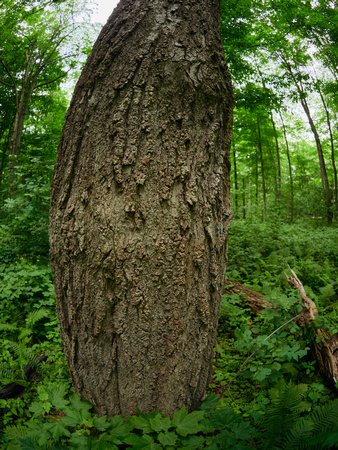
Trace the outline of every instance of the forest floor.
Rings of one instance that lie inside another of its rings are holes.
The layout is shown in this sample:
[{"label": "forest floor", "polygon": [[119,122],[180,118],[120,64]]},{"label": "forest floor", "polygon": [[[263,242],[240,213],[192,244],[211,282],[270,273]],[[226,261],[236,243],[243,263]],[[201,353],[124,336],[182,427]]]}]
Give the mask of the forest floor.
[{"label": "forest floor", "polygon": [[[277,308],[267,308],[257,315],[251,310],[244,296],[226,291],[222,298],[217,345],[215,349],[214,372],[209,394],[200,411],[187,415],[181,412],[165,425],[159,412],[152,416],[138,416],[139,422],[133,417],[126,424],[118,418],[105,422],[90,413],[91,406],[73,394],[68,369],[63,356],[55,308],[55,299],[50,270],[45,258],[34,258],[23,255],[15,259],[7,256],[0,261],[0,326],[2,330],[0,341],[0,365],[2,387],[16,378],[23,385],[24,393],[15,399],[0,400],[2,415],[0,419],[0,448],[153,448],[262,448],[263,435],[266,443],[275,410],[282,398],[293,399],[294,403],[287,412],[300,427],[308,426],[320,417],[330,415],[338,423],[337,386],[332,385],[323,375],[311,350],[311,344],[319,327],[331,336],[338,332],[338,249],[337,228],[311,222],[288,223],[235,220],[230,230],[227,279],[238,282],[259,293]],[[292,320],[302,308],[300,296],[285,279],[290,267],[304,284],[307,295],[315,301],[319,314],[312,323],[301,326]],[[42,354],[48,355],[48,364],[42,363],[36,366],[37,372],[31,381],[23,373],[24,364],[32,364]],[[337,429],[333,432],[331,424],[328,440],[325,449],[338,443]],[[268,338],[272,332],[288,321],[290,322]],[[278,409],[279,423],[282,412]],[[255,351],[253,358],[246,359]],[[191,421],[191,428],[185,428]],[[115,441],[110,437],[115,433]]]}]

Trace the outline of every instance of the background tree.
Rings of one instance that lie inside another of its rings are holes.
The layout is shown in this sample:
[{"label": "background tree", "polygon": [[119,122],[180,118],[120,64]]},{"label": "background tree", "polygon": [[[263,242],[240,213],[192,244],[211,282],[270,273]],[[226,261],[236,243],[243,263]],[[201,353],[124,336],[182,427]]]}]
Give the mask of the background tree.
[{"label": "background tree", "polygon": [[[64,0],[57,2],[47,1],[39,2],[31,1],[4,0],[0,2],[2,37],[0,48],[0,88],[4,94],[3,117],[1,122],[2,158],[2,170],[4,169],[7,153],[10,160],[9,164],[11,189],[14,188],[15,167],[17,167],[24,122],[28,112],[34,115],[36,109],[36,101],[41,100],[38,109],[42,110],[48,103],[48,99],[58,87],[69,71],[79,65],[81,51],[76,40],[77,19],[83,18],[86,4],[81,3],[81,12],[77,3]],[[35,105],[31,106],[32,100]]]},{"label": "background tree", "polygon": [[219,31],[219,1],[187,2],[122,0],[101,33],[77,84],[69,110],[59,147],[53,182],[50,223],[51,264],[54,275],[61,332],[75,391],[92,402],[99,414],[132,414],[138,408],[146,413],[156,408],[168,416],[184,405],[190,412],[199,406],[210,380],[221,294],[224,284],[228,228],[231,221],[229,198],[229,159],[233,98],[231,81],[226,69]]}]

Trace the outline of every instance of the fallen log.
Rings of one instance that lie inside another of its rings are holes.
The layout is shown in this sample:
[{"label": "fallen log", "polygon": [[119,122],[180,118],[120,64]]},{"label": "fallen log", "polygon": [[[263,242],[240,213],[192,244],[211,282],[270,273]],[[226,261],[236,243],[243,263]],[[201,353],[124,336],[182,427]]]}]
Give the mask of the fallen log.
[{"label": "fallen log", "polygon": [[246,300],[251,309],[256,313],[261,312],[265,308],[276,308],[276,307],[264,299],[263,295],[262,295],[239,283],[234,281],[226,280],[225,285],[226,293],[231,293],[240,295],[245,300]]},{"label": "fallen log", "polygon": [[[317,361],[321,372],[332,385],[336,384],[338,380],[338,334],[330,336],[322,330],[317,330],[316,337],[311,344],[313,356]],[[258,314],[265,308],[278,308],[265,299],[264,296],[241,284],[230,280],[226,280],[226,293],[231,293],[241,295],[247,302],[249,306],[254,312]],[[287,280],[291,286],[298,291],[302,299],[303,305],[303,309],[295,321],[301,326],[314,320],[318,313],[315,303],[306,294],[304,287],[294,271],[290,269],[293,276],[290,277],[286,275]]]}]

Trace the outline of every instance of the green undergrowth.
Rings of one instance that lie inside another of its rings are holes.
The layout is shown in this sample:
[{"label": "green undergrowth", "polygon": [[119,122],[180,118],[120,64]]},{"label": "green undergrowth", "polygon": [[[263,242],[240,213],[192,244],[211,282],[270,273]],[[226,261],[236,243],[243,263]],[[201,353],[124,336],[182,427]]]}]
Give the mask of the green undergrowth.
[{"label": "green undergrowth", "polygon": [[[284,448],[335,448],[338,444],[338,418],[337,389],[323,378],[312,352],[311,345],[319,328],[332,335],[337,332],[338,249],[337,228],[308,223],[286,224],[280,222],[266,223],[235,221],[230,230],[227,278],[241,283],[260,293],[278,308],[267,308],[257,315],[250,309],[244,295],[233,294],[228,290],[223,294],[214,364],[214,373],[208,396],[199,409],[189,414],[183,408],[171,418],[164,417],[158,412],[137,415],[124,420],[120,417],[97,417],[92,411],[91,405],[74,394],[69,373],[63,355],[55,308],[55,297],[44,245],[40,254],[30,255],[27,246],[24,253],[15,243],[26,242],[23,229],[19,228],[20,239],[16,237],[16,228],[7,223],[1,231],[11,228],[13,239],[0,233],[0,387],[14,380],[24,386],[26,394],[14,400],[0,400],[0,449],[61,449],[65,447],[87,449],[153,449]],[[285,272],[290,274],[289,267],[295,271],[305,287],[307,293],[316,303],[319,315],[312,324],[300,326],[294,319],[302,309],[300,296],[287,283]],[[33,364],[42,353],[48,355],[48,363],[36,365],[37,374],[31,382],[27,379],[23,370],[26,364]],[[32,233],[32,226],[26,233]]]},{"label": "green undergrowth", "polygon": [[222,405],[218,396],[211,393],[198,410],[188,414],[184,407],[176,412],[171,419],[155,411],[147,415],[140,413],[125,420],[120,416],[107,418],[91,414],[91,404],[74,394],[68,395],[64,384],[50,383],[38,389],[38,401],[33,402],[25,412],[27,419],[23,425],[7,426],[5,432],[6,449],[61,449],[65,447],[83,449],[164,449],[173,450],[178,448],[191,449],[199,449],[203,448],[214,449],[235,448],[240,449],[259,448],[263,449],[280,448],[329,448],[338,444],[338,399],[320,407],[316,411],[301,418],[301,414],[309,407],[302,397],[303,386],[282,383],[270,393],[270,404],[263,418],[253,425],[227,405]]}]

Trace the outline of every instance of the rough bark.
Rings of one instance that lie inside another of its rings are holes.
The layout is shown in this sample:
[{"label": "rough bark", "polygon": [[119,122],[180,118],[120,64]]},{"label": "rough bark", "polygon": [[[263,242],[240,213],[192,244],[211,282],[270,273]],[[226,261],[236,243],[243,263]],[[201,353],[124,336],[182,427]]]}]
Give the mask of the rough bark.
[{"label": "rough bark", "polygon": [[320,369],[321,373],[329,380],[332,385],[336,385],[338,381],[338,335],[329,336],[325,335],[322,330],[317,330],[317,338],[312,344],[314,353],[318,362]]},{"label": "rough bark", "polygon": [[225,272],[227,245],[227,231],[231,221],[229,193],[230,147],[233,99],[231,80],[226,68],[219,30],[219,1],[122,0],[112,14],[97,40],[76,86],[60,141],[53,180],[50,223],[51,262],[57,298],[57,307],[64,348],[75,391],[92,402],[97,413],[128,416],[138,408],[146,414],[155,408],[167,415],[184,406],[190,411],[199,407],[212,373],[212,359]]}]

